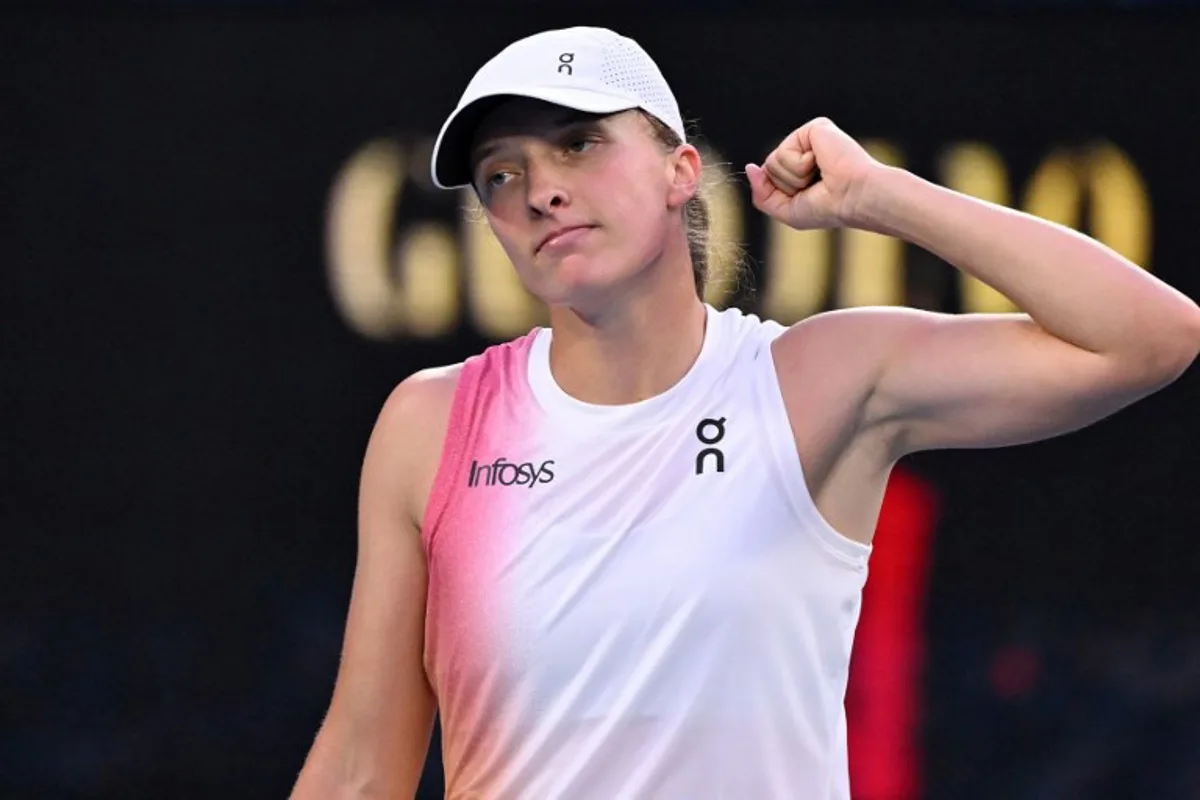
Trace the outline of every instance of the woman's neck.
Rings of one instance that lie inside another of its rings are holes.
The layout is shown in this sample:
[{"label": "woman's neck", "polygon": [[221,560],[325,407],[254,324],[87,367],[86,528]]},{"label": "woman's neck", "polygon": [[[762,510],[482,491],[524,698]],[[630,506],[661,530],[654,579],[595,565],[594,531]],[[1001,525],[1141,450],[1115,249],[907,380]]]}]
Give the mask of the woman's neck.
[{"label": "woman's neck", "polygon": [[704,340],[706,319],[705,307],[696,294],[689,270],[686,283],[679,280],[680,270],[663,270],[649,276],[651,285],[642,287],[620,302],[610,304],[602,314],[584,316],[569,307],[555,307],[550,310],[554,335],[550,350],[550,368],[556,382],[564,392],[583,402],[599,405],[621,405],[641,401],[665,392],[683,378],[698,357]]}]

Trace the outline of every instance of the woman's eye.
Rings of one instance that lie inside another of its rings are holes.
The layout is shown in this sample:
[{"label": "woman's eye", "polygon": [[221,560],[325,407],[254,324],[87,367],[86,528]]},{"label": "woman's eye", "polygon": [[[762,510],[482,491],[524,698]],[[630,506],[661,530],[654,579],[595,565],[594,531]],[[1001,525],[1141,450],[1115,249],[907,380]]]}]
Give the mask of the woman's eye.
[{"label": "woman's eye", "polygon": [[502,171],[493,174],[487,177],[486,183],[489,188],[497,188],[503,185],[506,180],[510,177],[511,173]]},{"label": "woman's eye", "polygon": [[587,151],[596,143],[593,139],[584,139],[572,140],[568,146],[569,150],[576,153],[581,153]]}]

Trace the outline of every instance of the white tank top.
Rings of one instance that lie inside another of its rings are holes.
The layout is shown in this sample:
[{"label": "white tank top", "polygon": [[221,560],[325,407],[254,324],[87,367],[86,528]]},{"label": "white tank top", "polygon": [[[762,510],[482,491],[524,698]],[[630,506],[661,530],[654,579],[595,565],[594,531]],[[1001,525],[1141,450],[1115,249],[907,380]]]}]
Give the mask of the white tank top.
[{"label": "white tank top", "polygon": [[459,378],[447,437],[422,532],[429,570],[425,665],[440,708],[447,796],[455,800],[619,800],[624,798],[849,800],[844,700],[851,649],[871,549],[837,534],[819,515],[805,485],[769,347],[784,328],[738,311],[708,309],[705,339],[697,361],[682,380],[660,396],[626,406],[592,406],[574,399],[558,388],[549,369],[550,330],[541,329],[467,360]]}]

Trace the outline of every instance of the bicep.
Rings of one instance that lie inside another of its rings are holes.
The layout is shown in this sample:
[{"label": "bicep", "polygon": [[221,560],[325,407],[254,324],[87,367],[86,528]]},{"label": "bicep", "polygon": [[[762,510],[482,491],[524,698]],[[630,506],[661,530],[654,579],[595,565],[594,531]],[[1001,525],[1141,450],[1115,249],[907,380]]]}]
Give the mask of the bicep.
[{"label": "bicep", "polygon": [[922,312],[902,312],[880,319],[887,333],[880,338],[889,344],[879,350],[881,361],[867,409],[868,423],[888,429],[897,455],[928,449],[997,447],[1037,441],[1073,431],[1104,418],[1145,394],[1146,389],[1119,368],[1115,359],[1083,349],[1050,335],[1024,314],[977,314],[951,315]]},{"label": "bicep", "polygon": [[424,626],[427,579],[424,553],[418,529],[407,509],[406,487],[414,481],[410,442],[402,438],[404,426],[385,408],[368,445],[361,473],[358,520],[358,550],[340,663],[329,710],[305,769],[298,784],[296,798],[310,787],[314,796],[370,785],[388,796],[413,794],[426,758],[433,723],[434,701],[423,667]]}]

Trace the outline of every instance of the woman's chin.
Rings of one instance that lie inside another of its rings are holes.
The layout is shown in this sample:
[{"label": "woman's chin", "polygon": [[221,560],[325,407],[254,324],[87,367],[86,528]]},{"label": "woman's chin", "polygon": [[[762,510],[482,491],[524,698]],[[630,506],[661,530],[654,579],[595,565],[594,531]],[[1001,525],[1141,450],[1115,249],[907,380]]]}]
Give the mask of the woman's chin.
[{"label": "woman's chin", "polygon": [[582,299],[610,294],[630,277],[617,270],[598,264],[592,259],[585,258],[572,255],[555,264],[545,276],[546,280],[538,293],[544,301],[553,304],[572,304],[573,300]]}]

